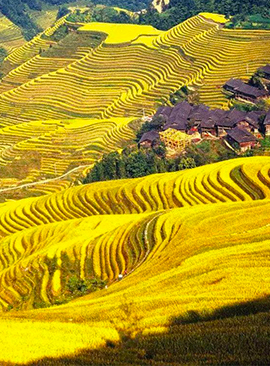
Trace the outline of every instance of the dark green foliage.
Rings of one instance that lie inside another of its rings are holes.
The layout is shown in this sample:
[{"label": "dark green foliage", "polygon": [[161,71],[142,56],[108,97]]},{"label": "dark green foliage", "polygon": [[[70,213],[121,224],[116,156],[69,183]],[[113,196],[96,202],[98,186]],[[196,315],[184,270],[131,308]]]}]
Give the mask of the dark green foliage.
[{"label": "dark green foliage", "polygon": [[52,5],[59,5],[70,2],[69,0],[0,0],[0,11],[15,24],[19,26],[22,30],[24,36],[28,41],[39,32],[42,31],[31,19],[28,13],[28,8],[39,11],[42,10],[42,4],[45,3]]},{"label": "dark green foliage", "polygon": [[[0,47],[0,66],[1,64],[4,60],[7,55],[7,52],[4,48]],[[4,76],[3,72],[0,71],[0,79]]]},{"label": "dark green foliage", "polygon": [[196,164],[194,158],[190,157],[184,157],[182,158],[181,158],[179,163],[178,166],[178,170],[182,170],[195,168],[196,166]]},{"label": "dark green foliage", "polygon": [[163,116],[156,116],[155,118],[154,116],[150,122],[145,122],[141,127],[137,133],[136,136],[136,141],[139,142],[139,141],[144,133],[145,133],[152,130],[161,131],[165,123],[165,120]]},{"label": "dark green foliage", "polygon": [[267,103],[263,100],[261,100],[257,103],[256,104],[252,104],[240,102],[236,100],[233,100],[233,106],[232,108],[238,109],[238,110],[246,112],[255,111],[267,111],[268,109]]},{"label": "dark green foliage", "polygon": [[237,157],[236,153],[232,151],[227,149],[223,144],[221,140],[211,141],[213,140],[205,140],[198,144],[192,144],[186,149],[186,153],[185,157],[194,159],[196,166],[199,166],[216,162],[224,160],[232,159]]},{"label": "dark green foliage", "polygon": [[[151,24],[159,29],[166,30],[190,17],[202,12],[211,12],[224,14],[228,17],[233,16],[232,20],[228,26],[232,28],[234,27],[249,16],[248,22],[252,25],[253,23],[258,22],[262,28],[267,28],[269,25],[268,20],[270,20],[269,14],[270,0],[257,0],[256,2],[253,0],[234,0],[236,1],[228,0],[171,0],[170,2],[169,9],[160,14],[155,9],[149,9],[146,14],[140,16],[140,23],[145,24]],[[251,16],[256,14],[255,18]]]},{"label": "dark green foliage", "polygon": [[53,41],[58,42],[63,39],[69,34],[68,29],[69,28],[65,25],[62,25],[54,32],[52,36],[48,37],[47,37],[43,35],[42,37],[44,38],[48,38]]},{"label": "dark green foliage", "polygon": [[56,19],[59,19],[66,15],[70,12],[68,8],[65,6],[61,6],[63,7],[59,7],[59,8]]},{"label": "dark green foliage", "polygon": [[27,39],[31,39],[34,35],[40,31],[38,27],[30,18],[28,14],[26,4],[30,8],[36,10],[41,10],[40,2],[36,0],[0,0],[0,11],[8,18],[17,25],[22,28],[24,37]]},{"label": "dark green foliage", "polygon": [[97,8],[87,10],[82,12],[83,11],[77,10],[76,12],[69,15],[68,20],[72,22],[98,22],[119,23],[133,23],[133,20],[126,12],[122,11],[119,12],[112,7],[105,7],[101,8],[97,7]]},{"label": "dark green foliage", "polygon": [[172,104],[175,105],[180,102],[187,99],[189,92],[189,91],[187,87],[188,86],[184,86],[178,90],[170,95],[169,99]]},{"label": "dark green foliage", "polygon": [[96,163],[91,171],[82,183],[88,183],[98,181],[115,180],[113,179],[133,178],[140,177],[155,173],[166,171],[165,166],[165,158],[160,156],[164,156],[164,146],[155,151],[151,149],[149,150],[140,150],[136,149],[132,151],[124,150],[121,154],[114,152],[103,156],[102,160]]},{"label": "dark green foliage", "polygon": [[234,15],[231,19],[231,21],[226,24],[227,29],[228,28],[233,28],[254,29],[270,29],[270,20],[269,11],[267,11],[267,9],[262,8],[262,15],[261,13],[252,15],[246,15],[245,13]]},{"label": "dark green foliage", "polygon": [[73,298],[77,297],[82,296],[89,293],[105,287],[106,283],[106,282],[100,279],[95,278],[86,280],[83,280],[75,275],[71,277],[70,277],[66,286],[67,290]]},{"label": "dark green foliage", "polygon": [[[135,178],[157,173],[170,172],[194,168],[194,167],[230,159],[238,157],[236,153],[226,148],[223,144],[222,140],[205,140],[198,144],[193,144],[186,148],[185,154],[171,158],[166,158],[166,149],[163,143],[156,144],[151,148],[132,149],[128,148],[124,149],[122,153],[114,152],[103,156],[102,160],[96,163],[83,182],[85,184],[98,181],[103,181],[128,178]],[[149,122],[145,123],[148,127]]]},{"label": "dark green foliage", "polygon": [[101,161],[96,163],[91,171],[83,182],[85,184],[97,181],[102,181],[129,178],[135,178],[157,173],[175,171],[192,168],[196,166],[195,160],[191,157],[178,157],[174,159],[166,159],[165,155],[166,151],[164,144],[163,143],[154,146],[150,149],[125,149],[121,154],[114,152],[104,156]]},{"label": "dark green foliage", "polygon": [[102,8],[95,8],[92,15],[93,21],[102,22],[123,23],[132,23],[132,19],[131,18],[126,12],[122,11],[118,12],[114,8],[110,7],[106,7]]},{"label": "dark green foliage", "polygon": [[151,2],[151,0],[150,1],[148,0],[92,0],[92,3],[97,4],[103,4],[109,6],[116,6],[121,8],[128,9],[132,11],[139,11],[139,10],[147,8],[147,7]]}]

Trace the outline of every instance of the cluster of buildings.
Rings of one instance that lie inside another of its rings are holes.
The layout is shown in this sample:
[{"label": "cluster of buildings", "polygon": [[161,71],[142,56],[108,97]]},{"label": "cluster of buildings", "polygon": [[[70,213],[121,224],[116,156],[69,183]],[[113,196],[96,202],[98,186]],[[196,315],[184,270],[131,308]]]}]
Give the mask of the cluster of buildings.
[{"label": "cluster of buildings", "polygon": [[258,69],[258,75],[262,81],[261,85],[265,88],[259,88],[248,84],[239,79],[233,78],[226,82],[224,86],[223,85],[223,90],[227,92],[236,99],[245,102],[257,103],[261,100],[269,97],[269,92],[268,88],[270,81],[270,66],[268,63],[267,65]]},{"label": "cluster of buildings", "polygon": [[242,112],[236,109],[229,110],[215,109],[211,109],[203,104],[199,105],[192,105],[185,100],[173,107],[165,106],[160,107],[153,118],[162,117],[164,122],[161,132],[153,130],[148,132],[143,135],[139,143],[141,146],[150,146],[158,139],[164,142],[166,146],[172,149],[180,150],[188,144],[197,142],[203,139],[218,139],[222,138],[233,147],[237,147],[242,151],[253,148],[259,145],[259,140],[262,136],[260,132],[263,122],[265,126],[266,134],[270,134],[270,110],[265,117],[265,111]]},{"label": "cluster of buildings", "polygon": [[[185,100],[173,107],[167,106],[163,106],[159,108],[153,118],[161,117],[164,123],[161,131],[152,130],[144,134],[139,142],[140,146],[151,147],[155,141],[163,141],[167,148],[177,151],[184,150],[187,145],[201,141],[203,139],[222,139],[233,148],[238,148],[242,152],[260,145],[261,133],[270,136],[270,109],[267,113],[262,110],[247,112],[241,111],[237,109],[226,110],[220,109],[211,109],[205,105],[192,105]],[[262,100],[270,97],[270,65],[268,64],[258,70],[257,74],[261,82],[260,88],[248,84],[239,79],[232,78],[223,85],[223,91],[228,95],[242,102],[256,105]]]}]

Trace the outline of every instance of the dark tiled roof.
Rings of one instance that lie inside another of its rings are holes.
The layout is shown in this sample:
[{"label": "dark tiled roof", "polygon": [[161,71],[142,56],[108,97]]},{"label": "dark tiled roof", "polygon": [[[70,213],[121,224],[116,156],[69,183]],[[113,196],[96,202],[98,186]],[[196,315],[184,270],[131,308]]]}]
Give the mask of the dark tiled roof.
[{"label": "dark tiled roof", "polygon": [[153,142],[155,140],[159,139],[159,133],[157,131],[153,130],[148,132],[147,132],[143,134],[139,142],[140,143],[144,142],[145,141],[149,141]]},{"label": "dark tiled roof", "polygon": [[174,107],[172,112],[169,117],[168,122],[174,122],[180,120],[187,119],[192,109],[192,107],[188,102],[184,101],[178,104]]},{"label": "dark tiled roof", "polygon": [[185,120],[180,120],[176,122],[170,122],[166,123],[163,127],[163,130],[168,130],[166,129],[170,128],[177,130],[184,131],[187,129],[187,121]]},{"label": "dark tiled roof", "polygon": [[201,120],[206,118],[206,116],[208,116],[209,109],[210,108],[202,104],[201,104],[193,107],[188,117],[190,119]]},{"label": "dark tiled roof", "polygon": [[267,65],[259,69],[261,71],[267,74],[270,74],[270,66],[268,63]]},{"label": "dark tiled roof", "polygon": [[254,135],[243,129],[236,127],[229,131],[228,131],[227,135],[232,138],[232,139],[238,143],[251,142],[253,142],[257,141],[257,140]]},{"label": "dark tiled roof", "polygon": [[231,78],[231,79],[226,82],[224,86],[227,86],[231,88],[236,89],[241,87],[243,83],[242,80],[238,79]]},{"label": "dark tiled roof", "polygon": [[244,112],[234,109],[233,109],[229,111],[225,111],[225,112],[221,118],[216,122],[217,126],[223,127],[226,128],[226,127],[231,128],[237,124],[239,122],[244,120],[247,114],[248,113]]},{"label": "dark tiled roof", "polygon": [[245,95],[256,98],[261,97],[267,95],[267,92],[264,90],[259,89],[255,87],[249,85],[243,82],[242,80],[238,79],[231,79],[223,86],[225,87],[227,86],[231,88],[236,92],[238,92]]},{"label": "dark tiled roof", "polygon": [[253,112],[248,112],[245,118],[245,122],[246,121],[252,126],[256,128],[259,128],[259,118],[265,113],[262,111],[251,111]]},{"label": "dark tiled roof", "polygon": [[166,106],[162,106],[160,107],[159,107],[155,115],[155,117],[160,116],[158,115],[162,115],[167,119],[168,119],[170,115],[173,110],[173,107]]}]

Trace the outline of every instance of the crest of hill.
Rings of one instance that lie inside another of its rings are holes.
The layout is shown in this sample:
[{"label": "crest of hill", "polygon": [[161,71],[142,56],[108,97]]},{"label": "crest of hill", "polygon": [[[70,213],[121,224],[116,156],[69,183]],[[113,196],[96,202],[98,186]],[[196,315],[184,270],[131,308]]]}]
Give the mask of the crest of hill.
[{"label": "crest of hill", "polygon": [[147,25],[127,24],[104,23],[100,23],[92,22],[94,23],[85,24],[77,30],[81,31],[93,31],[100,32],[104,33],[108,35],[105,42],[110,44],[127,43],[131,42],[136,39],[140,36],[155,36],[160,35],[164,31],[160,31],[151,26]]}]

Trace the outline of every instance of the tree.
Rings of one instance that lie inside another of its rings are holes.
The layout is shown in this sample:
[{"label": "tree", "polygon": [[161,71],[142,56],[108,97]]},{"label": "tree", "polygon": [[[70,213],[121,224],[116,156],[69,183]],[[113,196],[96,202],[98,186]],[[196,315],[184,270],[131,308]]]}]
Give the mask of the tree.
[{"label": "tree", "polygon": [[182,170],[194,168],[196,167],[196,164],[194,159],[190,157],[184,158],[186,157],[182,158],[181,159],[178,165],[178,170]]},{"label": "tree", "polygon": [[59,19],[66,15],[70,13],[69,9],[67,7],[63,6],[61,7],[59,7],[59,8],[56,19]]}]

